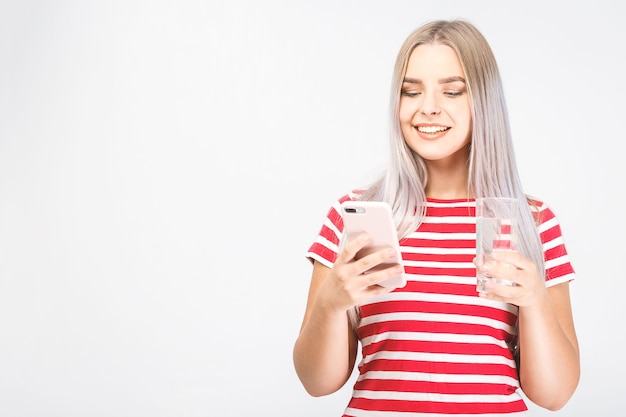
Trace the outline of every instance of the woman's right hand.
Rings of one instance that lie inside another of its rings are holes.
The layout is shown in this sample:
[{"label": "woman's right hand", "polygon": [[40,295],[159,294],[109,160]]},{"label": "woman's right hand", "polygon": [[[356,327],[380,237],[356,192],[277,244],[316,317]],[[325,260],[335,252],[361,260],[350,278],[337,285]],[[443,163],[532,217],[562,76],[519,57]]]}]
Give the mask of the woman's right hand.
[{"label": "woman's right hand", "polygon": [[401,272],[402,266],[392,264],[388,267],[367,272],[374,267],[397,257],[392,248],[382,249],[355,261],[355,256],[372,239],[369,235],[363,234],[348,242],[337,258],[331,269],[314,260],[314,264],[306,307],[300,334],[294,346],[293,356],[295,369],[307,392],[315,396],[325,395],[335,392],[343,386],[349,378],[353,370],[357,354],[358,343],[355,332],[348,320],[347,311],[373,297],[392,291],[391,287],[384,287],[377,284]]},{"label": "woman's right hand", "polygon": [[358,252],[369,243],[371,238],[369,234],[363,233],[347,243],[342,251],[338,256],[333,266],[318,293],[318,303],[323,303],[324,308],[345,311],[373,297],[391,292],[393,288],[376,285],[402,272],[403,268],[400,264],[393,264],[386,268],[378,269],[374,272],[369,269],[390,260],[397,259],[398,253],[392,248],[382,249],[356,260],[355,257]]}]

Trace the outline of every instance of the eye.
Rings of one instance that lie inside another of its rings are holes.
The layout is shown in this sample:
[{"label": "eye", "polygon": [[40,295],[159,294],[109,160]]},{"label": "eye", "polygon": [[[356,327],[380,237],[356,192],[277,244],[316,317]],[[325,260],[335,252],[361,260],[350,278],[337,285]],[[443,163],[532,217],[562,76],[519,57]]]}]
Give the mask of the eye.
[{"label": "eye", "polygon": [[402,90],[401,95],[407,97],[411,98],[416,97],[421,94],[419,93],[421,92],[414,90]]},{"label": "eye", "polygon": [[466,92],[462,91],[458,91],[454,90],[455,91],[448,91],[444,92],[445,95],[449,97],[457,97],[461,96]]}]

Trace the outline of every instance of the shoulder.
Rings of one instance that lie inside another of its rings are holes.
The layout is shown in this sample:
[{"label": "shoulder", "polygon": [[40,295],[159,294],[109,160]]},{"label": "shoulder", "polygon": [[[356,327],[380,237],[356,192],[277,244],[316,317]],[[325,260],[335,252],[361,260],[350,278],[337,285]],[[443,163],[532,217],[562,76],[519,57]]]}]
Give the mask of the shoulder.
[{"label": "shoulder", "polygon": [[542,199],[533,196],[527,195],[527,200],[532,213],[535,218],[535,220],[539,225],[551,222],[556,222],[556,216],[554,212],[550,206]]},{"label": "shoulder", "polygon": [[544,200],[531,195],[526,194],[526,198],[528,203],[530,207],[533,212],[539,212],[547,207],[547,205]]},{"label": "shoulder", "polygon": [[349,201],[356,201],[360,199],[360,195],[362,194],[362,190],[357,189],[348,192],[342,195],[333,202],[328,210],[327,215],[327,219],[333,224],[337,227],[339,232],[341,232],[343,220],[342,222],[341,206],[344,202]]},{"label": "shoulder", "polygon": [[333,205],[333,208],[337,209],[341,204],[347,201],[356,201],[360,200],[364,190],[360,189],[354,189],[342,195],[338,198],[336,200]]}]

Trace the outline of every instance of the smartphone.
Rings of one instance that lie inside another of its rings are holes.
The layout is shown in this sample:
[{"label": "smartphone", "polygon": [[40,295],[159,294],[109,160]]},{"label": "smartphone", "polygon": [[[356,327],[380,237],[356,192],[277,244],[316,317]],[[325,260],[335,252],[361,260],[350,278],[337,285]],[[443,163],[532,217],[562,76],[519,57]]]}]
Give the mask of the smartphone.
[{"label": "smartphone", "polygon": [[[384,263],[378,265],[370,270],[371,271],[385,268],[391,265],[402,264],[398,237],[396,228],[394,223],[390,206],[385,202],[363,201],[347,201],[341,204],[342,215],[344,224],[344,233],[342,241],[342,245],[364,232],[368,232],[372,238],[369,244],[358,252],[354,259],[359,259],[367,255],[387,247],[394,248],[398,254],[397,259]],[[397,288],[406,286],[406,278],[404,272],[380,283],[381,286]]]}]

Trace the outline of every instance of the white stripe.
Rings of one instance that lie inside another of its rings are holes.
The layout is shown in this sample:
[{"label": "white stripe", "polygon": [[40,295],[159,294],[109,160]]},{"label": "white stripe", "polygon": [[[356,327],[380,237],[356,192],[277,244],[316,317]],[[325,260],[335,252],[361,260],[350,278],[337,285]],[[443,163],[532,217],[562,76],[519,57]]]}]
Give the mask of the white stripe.
[{"label": "white stripe", "polygon": [[372,315],[362,319],[361,325],[364,326],[374,323],[403,320],[410,321],[445,322],[468,324],[480,324],[489,326],[493,328],[504,330],[512,334],[512,326],[498,320],[483,317],[451,314],[432,313],[412,312],[401,312],[399,313],[388,313]]},{"label": "white stripe", "polygon": [[[447,416],[460,417],[476,417],[476,414],[452,414],[454,415],[434,413],[410,412],[380,411],[367,411],[348,407],[345,410],[345,414],[356,417],[434,417],[443,417]],[[530,417],[529,411],[523,411],[525,412],[501,414],[480,414],[480,417]]]},{"label": "white stripe", "polygon": [[446,241],[451,240],[475,240],[475,233],[452,233],[430,232],[415,232],[407,237],[414,239],[431,240],[435,241],[442,240]]},{"label": "white stripe", "polygon": [[546,266],[545,264],[546,269],[548,269],[566,264],[570,262],[569,258],[570,257],[566,255],[547,261],[546,262]]},{"label": "white stripe", "polygon": [[[332,230],[335,235],[339,237],[342,235],[342,232],[340,232],[332,221],[327,217],[326,217],[324,222],[324,226],[325,226],[331,230]],[[337,210],[340,211],[340,209]]]},{"label": "white stripe", "polygon": [[519,394],[515,393],[508,395],[487,395],[467,394],[463,395],[451,394],[425,393],[395,392],[381,391],[354,390],[353,395],[354,398],[362,398],[388,400],[421,401],[425,401],[451,403],[506,403],[518,401],[520,399]]},{"label": "white stripe", "polygon": [[314,252],[307,252],[305,257],[311,258],[309,259],[314,260],[329,268],[333,268],[333,264],[327,260],[316,253]]},{"label": "white stripe", "polygon": [[572,273],[556,278],[552,279],[546,282],[546,287],[550,288],[551,287],[562,283],[569,282],[575,279],[576,277],[574,273]]},{"label": "white stripe", "polygon": [[463,216],[436,217],[425,216],[423,223],[438,224],[469,224],[467,225],[475,224],[475,217]]},{"label": "white stripe", "polygon": [[475,207],[475,202],[473,201],[464,201],[454,202],[446,201],[442,202],[428,201],[426,206],[433,207],[446,207],[444,208],[453,207]]},{"label": "white stripe", "polygon": [[500,375],[459,374],[439,374],[415,372],[387,371],[371,371],[361,375],[358,379],[359,381],[368,380],[394,380],[417,381],[451,383],[474,383],[503,384],[518,387],[519,383],[516,379]]},{"label": "white stripe", "polygon": [[541,233],[551,229],[559,225],[558,221],[555,216],[553,218],[546,221],[540,224],[538,227],[539,232]]},{"label": "white stripe", "polygon": [[372,355],[369,355],[361,360],[361,364],[366,364],[374,360],[379,360],[383,359],[401,361],[399,360],[410,361],[439,362],[449,363],[480,364],[505,365],[515,369],[515,361],[499,355],[472,355],[452,354],[417,352],[389,351],[379,351]]},{"label": "white stripe", "polygon": [[338,246],[320,235],[318,235],[314,242],[319,244],[336,253],[338,250]]},{"label": "white stripe", "polygon": [[[485,306],[502,310],[517,314],[518,307],[508,303],[493,301],[476,296],[468,296],[445,294],[413,292],[391,292],[372,299],[366,304],[372,303],[376,303],[384,301],[419,301],[436,302],[450,304]],[[407,276],[412,278],[412,275]]]},{"label": "white stripe", "polygon": [[476,267],[472,262],[448,262],[426,261],[418,261],[404,260],[403,262],[405,266],[420,267],[430,268],[449,269],[466,269]]},{"label": "white stripe", "polygon": [[549,250],[564,244],[563,238],[560,236],[558,237],[553,239],[545,242],[543,244],[543,251],[545,252]]},{"label": "white stripe", "polygon": [[361,342],[364,348],[371,344],[386,340],[418,341],[437,342],[449,342],[475,344],[494,345],[504,348],[508,348],[505,342],[491,336],[485,335],[458,334],[444,333],[414,332],[383,332],[362,339]]},{"label": "white stripe", "polygon": [[458,276],[436,275],[405,274],[407,281],[420,282],[445,283],[449,283],[469,285],[476,285],[476,276],[468,277]]}]

